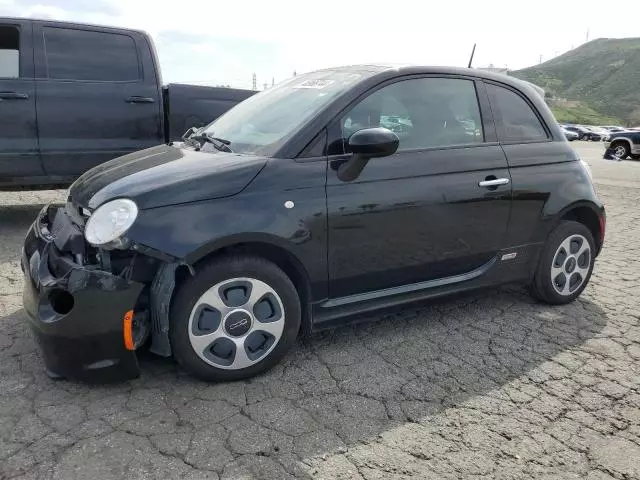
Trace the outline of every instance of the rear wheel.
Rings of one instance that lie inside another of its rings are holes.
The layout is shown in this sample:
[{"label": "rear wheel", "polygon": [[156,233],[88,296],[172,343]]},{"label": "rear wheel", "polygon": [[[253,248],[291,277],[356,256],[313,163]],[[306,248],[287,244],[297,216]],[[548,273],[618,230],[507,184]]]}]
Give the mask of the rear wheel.
[{"label": "rear wheel", "polygon": [[576,299],[582,292],[590,279],[595,259],[595,246],[592,234],[588,228],[582,224],[574,221],[563,221],[550,235],[541,255],[531,288],[532,295],[545,303],[554,304],[566,304]]},{"label": "rear wheel", "polygon": [[170,338],[174,356],[185,369],[202,379],[218,381],[235,380],[251,377],[272,367],[282,358],[295,342],[301,320],[301,309],[298,294],[290,279],[275,265],[261,258],[243,255],[214,260],[200,269],[195,276],[188,278],[178,292],[172,306]]}]

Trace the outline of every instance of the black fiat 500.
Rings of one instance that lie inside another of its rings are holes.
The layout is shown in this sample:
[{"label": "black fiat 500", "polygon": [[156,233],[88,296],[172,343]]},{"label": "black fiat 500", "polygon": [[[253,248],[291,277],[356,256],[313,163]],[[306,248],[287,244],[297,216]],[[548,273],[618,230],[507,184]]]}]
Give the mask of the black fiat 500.
[{"label": "black fiat 500", "polygon": [[467,290],[513,282],[526,285],[537,299],[550,304],[566,304],[579,296],[587,284],[604,239],[605,211],[594,192],[588,168],[572,150],[543,99],[530,87],[514,79],[468,69],[368,66],[351,66],[303,74],[249,98],[204,128],[189,131],[182,142],[134,152],[91,169],[70,187],[66,204],[43,208],[26,236],[21,260],[25,276],[24,303],[50,375],[93,381],[125,379],[139,375],[135,350],[144,346],[160,356],[173,356],[187,370],[206,380],[229,380],[250,377],[275,365],[292,346],[299,334],[339,324],[370,311]]}]

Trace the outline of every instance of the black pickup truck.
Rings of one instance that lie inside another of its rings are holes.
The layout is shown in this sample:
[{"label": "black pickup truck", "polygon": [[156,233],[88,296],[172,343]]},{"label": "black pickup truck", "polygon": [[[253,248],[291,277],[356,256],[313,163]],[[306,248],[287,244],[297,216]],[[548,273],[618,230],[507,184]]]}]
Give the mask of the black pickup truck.
[{"label": "black pickup truck", "polygon": [[178,139],[189,127],[206,125],[230,108],[253,94],[252,90],[245,90],[176,84],[163,85],[155,47],[149,35],[141,31],[63,22],[0,17],[0,190],[52,188],[64,188],[85,171],[103,162],[130,152]]}]

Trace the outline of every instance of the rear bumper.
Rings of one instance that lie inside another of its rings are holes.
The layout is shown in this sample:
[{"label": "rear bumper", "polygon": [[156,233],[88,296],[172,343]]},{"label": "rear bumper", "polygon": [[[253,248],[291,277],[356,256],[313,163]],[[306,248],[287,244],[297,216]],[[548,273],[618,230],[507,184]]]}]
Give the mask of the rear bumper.
[{"label": "rear bumper", "polygon": [[139,369],[135,352],[125,348],[123,319],[126,312],[133,309],[143,285],[92,267],[83,267],[58,250],[47,227],[48,207],[44,207],[27,233],[22,253],[21,263],[25,278],[23,294],[23,304],[28,316],[30,324],[41,350],[46,369],[52,374],[66,378],[91,382],[105,382],[126,380],[139,376]]}]

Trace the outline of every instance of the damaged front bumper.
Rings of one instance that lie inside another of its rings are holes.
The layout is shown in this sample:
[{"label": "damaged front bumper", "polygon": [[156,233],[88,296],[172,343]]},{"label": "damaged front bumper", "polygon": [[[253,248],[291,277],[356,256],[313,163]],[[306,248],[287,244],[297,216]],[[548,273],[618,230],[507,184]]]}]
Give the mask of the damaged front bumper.
[{"label": "damaged front bumper", "polygon": [[40,213],[28,232],[23,246],[21,264],[25,277],[23,303],[30,320],[30,325],[40,346],[47,372],[53,376],[92,382],[103,382],[127,380],[140,375],[136,353],[125,345],[125,315],[134,309],[145,284],[102,270],[97,265],[83,265],[71,254],[60,251],[61,239],[55,236],[61,233],[70,239],[77,239],[79,230],[68,218],[62,229],[56,227],[56,235],[52,234],[50,218],[58,214],[63,215],[62,209],[47,206]]}]

